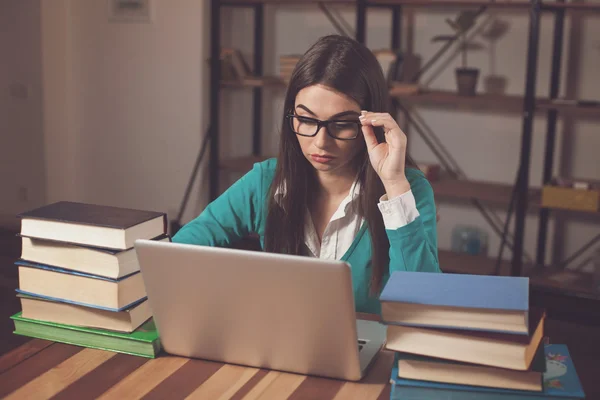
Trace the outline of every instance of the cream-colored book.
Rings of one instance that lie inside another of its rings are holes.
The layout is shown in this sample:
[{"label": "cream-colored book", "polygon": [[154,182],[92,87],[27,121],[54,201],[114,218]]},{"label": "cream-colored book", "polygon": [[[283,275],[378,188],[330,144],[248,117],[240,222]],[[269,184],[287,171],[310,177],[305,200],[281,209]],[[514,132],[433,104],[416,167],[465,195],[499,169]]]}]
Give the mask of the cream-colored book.
[{"label": "cream-colored book", "polygon": [[17,261],[19,276],[19,292],[30,295],[91,307],[112,311],[121,311],[126,309],[146,298],[146,293],[141,271],[117,280],[61,270],[22,261]]},{"label": "cream-colored book", "polygon": [[[129,275],[140,270],[135,250],[134,248],[126,250],[111,250],[49,240],[26,237],[22,237],[22,249],[21,258],[28,261],[95,275],[116,279]],[[165,235],[154,239],[161,241],[170,241],[169,237]]]},{"label": "cream-colored book", "polygon": [[526,335],[455,329],[422,328],[418,327],[395,325],[387,325],[387,339],[386,348],[390,350],[425,356],[495,367],[524,371],[529,369],[544,334],[545,311],[535,309],[530,312],[530,334]]},{"label": "cream-colored book", "polygon": [[73,304],[51,301],[44,299],[23,295],[19,295],[22,309],[22,317],[30,319],[83,327],[102,329],[123,332],[132,332],[140,326],[152,316],[150,307],[147,300],[125,310],[116,312],[81,306]]},{"label": "cream-colored book", "polygon": [[398,374],[400,378],[452,384],[474,386],[489,387],[505,389],[522,390],[538,392],[542,390],[542,377],[545,367],[545,360],[543,352],[543,344],[538,349],[536,358],[540,358],[540,362],[535,362],[531,369],[526,371],[521,371],[456,362],[402,353],[398,354]]}]

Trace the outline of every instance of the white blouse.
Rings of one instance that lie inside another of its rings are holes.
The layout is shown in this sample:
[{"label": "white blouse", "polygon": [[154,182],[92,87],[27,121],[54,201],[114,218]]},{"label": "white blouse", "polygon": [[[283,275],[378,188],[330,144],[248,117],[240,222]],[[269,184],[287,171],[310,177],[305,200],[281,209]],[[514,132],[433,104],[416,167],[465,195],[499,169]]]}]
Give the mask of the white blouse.
[{"label": "white blouse", "polygon": [[[365,220],[357,213],[358,209],[357,204],[360,191],[360,183],[356,180],[348,193],[332,216],[325,229],[320,243],[310,214],[306,212],[305,225],[305,243],[309,255],[318,258],[339,260],[350,247]],[[411,189],[403,194],[388,201],[387,195],[382,196],[378,204],[386,229],[394,230],[413,222],[419,215]],[[275,194],[276,197],[282,195],[282,191],[278,189]]]}]

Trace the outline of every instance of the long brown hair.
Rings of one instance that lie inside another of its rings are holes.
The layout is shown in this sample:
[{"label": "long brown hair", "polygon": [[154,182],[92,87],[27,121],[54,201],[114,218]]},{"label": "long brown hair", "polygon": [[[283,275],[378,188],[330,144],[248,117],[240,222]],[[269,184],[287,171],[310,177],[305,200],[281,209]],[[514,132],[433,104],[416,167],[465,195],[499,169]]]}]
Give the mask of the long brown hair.
[{"label": "long brown hair", "polygon": [[[268,199],[268,212],[265,231],[265,251],[298,255],[303,254],[304,232],[304,221],[310,200],[316,188],[316,177],[314,169],[305,158],[295,135],[291,130],[285,117],[287,113],[294,109],[296,97],[299,91],[306,87],[319,84],[329,87],[351,98],[359,104],[362,109],[377,112],[390,112],[390,101],[387,85],[380,65],[369,49],[352,39],[343,36],[332,35],[321,38],[304,54],[297,64],[292,74],[285,97],[278,160]],[[370,162],[365,146],[357,156],[356,163],[359,183],[361,188],[358,204],[358,212],[366,221],[370,235],[372,248],[370,292],[374,294],[380,290],[384,269],[389,265],[389,244],[382,216],[376,204],[385,191],[382,183]],[[384,132],[377,127],[374,131],[379,142],[384,141]],[[285,188],[285,195],[276,200],[275,193],[278,188]],[[407,156],[407,166],[416,167],[413,161]]]}]

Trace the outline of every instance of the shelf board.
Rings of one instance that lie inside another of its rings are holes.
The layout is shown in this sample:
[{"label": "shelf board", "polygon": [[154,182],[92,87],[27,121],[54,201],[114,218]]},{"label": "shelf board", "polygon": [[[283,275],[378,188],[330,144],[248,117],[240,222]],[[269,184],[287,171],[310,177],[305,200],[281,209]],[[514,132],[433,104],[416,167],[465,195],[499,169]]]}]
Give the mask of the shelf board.
[{"label": "shelf board", "polygon": [[563,294],[567,294],[571,296],[596,300],[600,300],[600,291],[594,290],[593,286],[594,282],[594,278],[592,273],[563,269],[558,270],[547,266],[546,268],[532,269],[526,274],[530,279],[530,285],[534,288],[544,291],[551,292],[557,292]]},{"label": "shelf board", "polygon": [[[452,91],[428,90],[412,94],[406,94],[401,87],[397,88],[392,87],[389,92],[391,96],[405,103],[413,105],[431,105],[468,111],[479,110],[487,110],[513,112],[523,112],[523,97],[515,95],[498,95],[481,93],[474,96],[464,96]],[[546,111],[554,109],[563,114],[592,118],[600,118],[600,106],[587,106],[564,104],[553,104],[547,99],[536,99],[536,111]],[[220,85],[225,88],[254,88],[258,87],[285,88],[286,84],[280,77],[265,77],[250,78],[243,80],[223,80]]]},{"label": "shelf board", "polygon": [[[503,0],[499,1],[489,0],[367,0],[367,5],[400,5],[418,7],[430,6],[461,7],[472,7],[485,6],[497,8],[527,8],[531,6],[530,2],[526,0]],[[221,0],[221,5],[238,5],[261,4],[275,4],[290,5],[324,3],[343,4],[356,4],[358,0]]]},{"label": "shelf board", "polygon": [[[439,264],[443,272],[448,273],[473,274],[476,275],[493,275],[495,268],[496,260],[486,256],[480,255],[472,255],[464,253],[460,253],[448,250],[438,250]],[[510,274],[510,267],[511,263],[508,261],[502,261],[500,268],[500,275],[507,276]]]},{"label": "shelf board", "polygon": [[290,5],[313,4],[322,3],[345,4],[356,4],[357,0],[222,0],[219,2],[223,5],[241,5],[264,4],[277,4]]},{"label": "shelf board", "polygon": [[503,0],[499,1],[487,0],[369,0],[367,4],[376,5],[399,5],[417,7],[433,7],[437,6],[444,7],[480,7],[482,6],[498,8],[516,8],[525,9],[531,7],[531,2],[526,0]]},{"label": "shelf board", "polygon": [[568,2],[564,3],[554,2],[544,2],[541,9],[556,11],[556,10],[577,11],[600,12],[600,3],[576,3]]},{"label": "shelf board", "polygon": [[[468,111],[477,110],[488,110],[514,112],[523,112],[523,97],[515,95],[478,94],[474,96],[464,96],[452,91],[428,90],[412,94],[406,94],[401,87],[397,88],[392,87],[389,95],[411,105],[429,105],[445,107]],[[584,106],[557,104],[552,104],[546,99],[537,99],[536,110],[544,111],[555,109],[562,113],[581,116],[600,118],[600,106]],[[225,88],[251,88],[262,87],[285,88],[286,84],[281,78],[268,76],[238,80],[223,80],[220,85]]]},{"label": "shelf board", "polygon": [[[595,300],[600,300],[600,292],[593,290],[593,276],[591,273],[569,270],[558,270],[548,267],[534,269],[530,264],[523,264],[523,276],[529,277],[530,281],[530,285],[533,290],[565,294],[570,296]],[[470,274],[481,275],[492,275],[495,269],[496,259],[481,255],[473,255],[445,250],[438,250],[440,266],[443,272],[448,273]],[[499,275],[504,276],[509,276],[510,272],[511,262],[502,260]]]},{"label": "shelf board", "polygon": [[[512,185],[506,184],[478,181],[443,178],[439,180],[430,182],[432,186],[434,193],[437,198],[443,198],[467,200],[472,199],[477,199],[485,203],[496,205],[507,206],[510,202],[512,191]],[[533,206],[536,202],[539,203],[540,190],[531,188],[530,191],[530,202]]]},{"label": "shelf board", "polygon": [[[512,185],[468,180],[462,180],[446,178],[442,178],[431,183],[436,198],[465,200],[474,199],[478,199],[486,203],[500,205],[504,206],[509,204],[512,189]],[[254,163],[263,161],[266,159],[275,156],[247,156],[220,160],[220,165],[222,169],[231,171],[244,173],[250,170]],[[539,189],[531,189],[530,201],[539,203]]]},{"label": "shelf board", "polygon": [[464,96],[452,91],[446,91],[430,90],[412,94],[404,94],[397,91],[392,87],[390,90],[390,95],[403,102],[415,105],[433,105],[465,110],[469,111],[474,110],[495,110],[513,112],[522,112],[523,108],[523,96],[507,95],[479,94],[472,96]]},{"label": "shelf board", "polygon": [[[492,8],[523,9],[527,9],[531,7],[531,1],[525,0],[501,0],[497,1],[491,0],[367,0],[367,4],[372,6],[395,5],[414,7],[479,7],[484,6]],[[221,5],[228,6],[262,4],[295,5],[325,3],[332,4],[356,4],[358,0],[220,0]],[[560,10],[573,11],[583,11],[596,12],[600,11],[600,3],[569,3],[550,2],[542,4],[542,10],[556,11]]]},{"label": "shelf board", "polygon": [[[509,204],[512,190],[512,185],[496,183],[467,180],[462,180],[446,178],[442,178],[431,182],[435,197],[441,199],[462,200],[477,199],[484,203],[493,205],[506,206]],[[244,173],[250,170],[254,163],[262,161],[271,157],[267,156],[247,156],[221,160],[220,164],[222,169],[234,172],[239,172]],[[532,207],[539,204],[540,193],[539,189],[530,189],[530,200]]]},{"label": "shelf board", "polygon": [[553,104],[547,101],[536,104],[538,105],[535,107],[539,110],[543,110],[547,111],[551,110],[555,110],[560,113],[567,115],[571,115],[576,116],[594,118],[600,118],[600,106],[586,106],[566,104]]},{"label": "shelf board", "polygon": [[[485,204],[494,206],[505,207],[509,206],[512,189],[512,185],[508,184],[447,178],[442,176],[439,180],[430,181],[436,199],[442,199],[462,202],[476,199]],[[225,171],[240,173],[245,173],[251,170],[254,164],[276,156],[272,155],[270,156],[247,156],[225,159],[220,159],[220,168]],[[530,188],[529,193],[529,206],[528,210],[531,212],[540,210],[541,204],[541,192],[539,188]],[[591,217],[600,217],[600,212],[593,212],[552,208],[552,212],[560,213],[566,215],[578,215],[589,219]]]},{"label": "shelf board", "polygon": [[221,80],[221,87],[232,88],[244,88],[267,87],[285,87],[285,83],[281,78],[277,77],[265,77],[248,78],[240,80]]}]

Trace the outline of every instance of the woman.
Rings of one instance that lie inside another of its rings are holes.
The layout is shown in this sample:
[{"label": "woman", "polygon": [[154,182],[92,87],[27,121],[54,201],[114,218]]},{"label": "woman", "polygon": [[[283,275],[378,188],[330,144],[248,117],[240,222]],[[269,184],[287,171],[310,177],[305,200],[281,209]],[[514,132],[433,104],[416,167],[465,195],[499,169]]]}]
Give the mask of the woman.
[{"label": "woman", "polygon": [[264,251],[345,260],[351,265],[355,304],[357,312],[380,313],[378,294],[394,270],[440,272],[437,255],[436,214],[432,188],[424,176],[406,154],[406,137],[392,117],[387,112],[389,104],[388,89],[379,63],[368,49],[354,40],[340,36],[328,36],[320,39],[303,55],[293,73],[287,90],[278,158],[259,163],[174,236],[173,242],[220,246],[227,246],[251,233],[258,233]]}]

